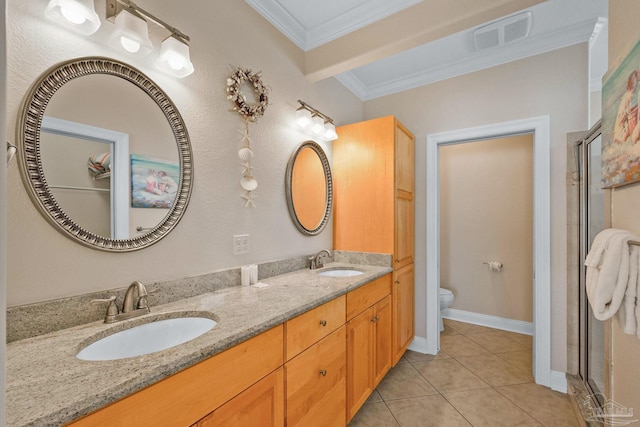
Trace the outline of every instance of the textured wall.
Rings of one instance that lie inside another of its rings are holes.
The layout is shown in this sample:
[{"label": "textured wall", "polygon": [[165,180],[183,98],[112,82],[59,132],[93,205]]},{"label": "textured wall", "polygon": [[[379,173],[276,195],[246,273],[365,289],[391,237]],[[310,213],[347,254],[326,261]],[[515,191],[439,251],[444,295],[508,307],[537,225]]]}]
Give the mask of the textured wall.
[{"label": "textured wall", "polygon": [[416,139],[416,336],[425,337],[426,242],[426,134],[467,128],[545,115],[550,115],[551,154],[551,277],[552,369],[564,372],[566,364],[566,184],[566,134],[571,131],[588,129],[588,45],[584,43],[425,86],[365,103],[365,119],[394,113],[415,135]]},{"label": "textured wall", "polygon": [[[137,252],[122,254],[107,253],[83,247],[55,231],[37,211],[23,187],[16,162],[11,163],[8,170],[7,277],[7,302],[10,306],[124,286],[134,280],[150,281],[196,275],[224,268],[312,253],[332,246],[332,226],[316,237],[307,237],[298,232],[289,217],[284,191],[284,177],[288,158],[298,144],[309,138],[294,128],[293,119],[297,99],[302,99],[334,118],[337,125],[362,120],[363,104],[333,78],[313,84],[303,76],[303,53],[243,1],[215,2],[192,0],[179,2],[136,1],[139,5],[191,36],[191,53],[196,72],[183,80],[169,77],[153,69],[154,54],[142,59],[134,59],[107,47],[106,42],[113,24],[104,21],[98,32],[88,37],[76,35],[47,21],[42,14],[47,2],[10,0],[8,4],[7,64],[8,70],[7,138],[13,141],[21,101],[33,81],[47,68],[61,61],[82,56],[107,56],[129,63],[146,74],[167,92],[183,116],[191,138],[195,165],[194,189],[188,209],[178,226],[159,243]],[[240,117],[228,111],[232,105],[225,99],[226,79],[232,70],[230,64],[263,71],[263,80],[272,88],[271,104],[264,117],[250,127],[255,156],[254,173],[258,181],[256,209],[245,209],[240,198],[240,167],[236,152],[241,146],[238,130],[242,124]],[[249,255],[233,256],[232,235],[251,234]],[[158,27],[150,25],[150,37],[156,48],[167,34]],[[98,15],[104,16],[105,1],[96,1]],[[321,143],[331,158],[330,144]]]}]

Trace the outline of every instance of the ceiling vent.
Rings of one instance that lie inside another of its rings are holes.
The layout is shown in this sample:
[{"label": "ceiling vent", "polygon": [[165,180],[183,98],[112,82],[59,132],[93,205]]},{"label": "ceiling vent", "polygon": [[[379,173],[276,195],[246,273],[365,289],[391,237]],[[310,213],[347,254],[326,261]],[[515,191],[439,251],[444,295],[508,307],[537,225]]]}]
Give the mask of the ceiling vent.
[{"label": "ceiling vent", "polygon": [[492,23],[476,29],[473,33],[475,48],[478,51],[507,44],[526,38],[530,33],[531,27],[532,13],[528,11],[496,21]]}]

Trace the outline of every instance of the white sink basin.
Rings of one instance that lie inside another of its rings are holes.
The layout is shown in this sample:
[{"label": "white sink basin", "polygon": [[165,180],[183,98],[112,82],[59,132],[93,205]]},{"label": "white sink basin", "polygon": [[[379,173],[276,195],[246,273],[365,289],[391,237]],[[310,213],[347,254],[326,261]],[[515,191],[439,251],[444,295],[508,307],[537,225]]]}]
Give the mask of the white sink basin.
[{"label": "white sink basin", "polygon": [[77,353],[76,357],[82,360],[99,361],[123,359],[152,353],[173,347],[191,340],[203,334],[216,326],[217,322],[211,319],[200,317],[182,317],[155,321],[144,324],[112,334],[87,346]]},{"label": "white sink basin", "polygon": [[317,273],[321,276],[330,277],[351,277],[358,276],[363,274],[363,272],[358,270],[345,268],[336,268],[332,269],[328,269]]}]

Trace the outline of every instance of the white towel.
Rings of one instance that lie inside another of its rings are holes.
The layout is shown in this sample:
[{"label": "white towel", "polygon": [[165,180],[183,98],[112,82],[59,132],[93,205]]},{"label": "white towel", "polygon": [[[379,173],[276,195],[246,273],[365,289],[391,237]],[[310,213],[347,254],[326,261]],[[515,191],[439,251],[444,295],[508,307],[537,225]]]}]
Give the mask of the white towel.
[{"label": "white towel", "polygon": [[[634,264],[635,277],[630,281],[630,248],[627,242],[638,237],[626,231],[615,229],[606,229],[597,235],[585,260],[587,271],[586,289],[588,299],[590,303],[595,317],[599,320],[606,320],[614,316],[621,306],[629,287],[633,287],[633,306],[626,306],[635,308],[635,293],[637,292],[638,272],[637,258]],[[626,323],[628,309],[623,315]],[[629,305],[632,300],[631,295],[628,300]]]},{"label": "white towel", "polygon": [[618,319],[621,329],[627,334],[636,334],[638,322],[636,311],[636,297],[638,292],[640,257],[640,247],[636,246],[630,246],[629,274],[628,279],[628,283],[623,300],[618,313]]}]

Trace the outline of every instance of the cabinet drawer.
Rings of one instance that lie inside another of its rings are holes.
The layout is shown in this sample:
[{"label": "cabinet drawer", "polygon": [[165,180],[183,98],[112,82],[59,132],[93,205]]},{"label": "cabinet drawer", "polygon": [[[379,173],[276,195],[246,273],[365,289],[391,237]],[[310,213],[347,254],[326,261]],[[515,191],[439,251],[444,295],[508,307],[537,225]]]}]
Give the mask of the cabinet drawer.
[{"label": "cabinet drawer", "polygon": [[290,359],[329,334],[345,323],[345,295],[342,296],[313,309],[285,323],[285,350],[286,360]]},{"label": "cabinet drawer", "polygon": [[388,274],[372,282],[354,290],[348,293],[346,303],[347,320],[351,319],[391,293],[391,274]]},{"label": "cabinet drawer", "polygon": [[193,424],[227,401],[281,366],[283,362],[283,336],[282,325],[272,329],[142,390],[73,423],[73,426],[103,427],[124,426],[158,426],[163,425],[188,426]]},{"label": "cabinet drawer", "polygon": [[314,426],[323,427],[339,426],[344,427],[346,414],[346,328],[344,325],[336,331],[285,364],[287,408],[287,427],[299,426],[310,427]]}]

